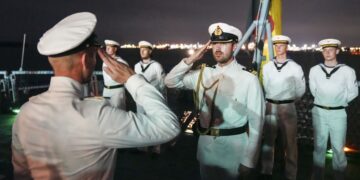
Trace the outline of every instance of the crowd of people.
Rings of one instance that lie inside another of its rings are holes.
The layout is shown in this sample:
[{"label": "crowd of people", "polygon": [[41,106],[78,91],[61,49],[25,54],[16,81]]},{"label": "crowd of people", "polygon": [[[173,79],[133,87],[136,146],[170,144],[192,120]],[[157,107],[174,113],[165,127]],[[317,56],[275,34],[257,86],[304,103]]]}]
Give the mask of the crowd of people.
[{"label": "crowd of people", "polygon": [[[153,45],[145,40],[138,43],[141,60],[132,69],[125,60],[117,55],[120,44],[114,40],[105,40],[106,50],[101,49],[94,30],[97,23],[96,15],[88,12],[79,12],[66,17],[43,34],[37,46],[39,53],[47,57],[54,72],[48,91],[31,98],[23,105],[13,126],[12,147],[14,179],[113,179],[117,149],[130,147],[161,154],[161,144],[175,139],[180,132],[179,120],[166,103],[166,88],[189,89],[194,91],[194,101],[199,120],[195,127],[198,134],[197,156],[201,178],[205,180],[221,180],[250,179],[258,161],[261,161],[261,179],[271,179],[273,170],[275,141],[279,129],[282,140],[285,163],[284,178],[294,180],[297,176],[298,155],[297,148],[297,116],[295,104],[304,94],[306,86],[304,74],[301,66],[287,56],[287,48],[291,40],[287,35],[277,35],[272,37],[276,57],[262,67],[261,80],[238,62],[233,53],[242,37],[241,30],[224,22],[211,24],[208,29],[210,40],[193,54],[183,59],[166,75],[161,64],[152,58]],[[358,95],[358,86],[354,69],[336,60],[342,43],[336,39],[324,39],[319,42],[324,59],[323,63],[312,67],[309,76],[309,86],[314,99],[314,106],[312,110],[314,133],[313,170],[311,179],[324,179],[325,153],[329,136],[334,154],[332,165],[336,179],[344,179],[347,162],[344,151],[347,122],[346,105]],[[104,89],[101,97],[83,97],[83,84],[88,83],[95,66],[97,53],[103,62]],[[211,67],[204,65],[197,69],[192,68],[194,63],[202,60],[206,51],[211,51],[217,65]],[[126,89],[136,102],[137,112],[126,111]]]}]

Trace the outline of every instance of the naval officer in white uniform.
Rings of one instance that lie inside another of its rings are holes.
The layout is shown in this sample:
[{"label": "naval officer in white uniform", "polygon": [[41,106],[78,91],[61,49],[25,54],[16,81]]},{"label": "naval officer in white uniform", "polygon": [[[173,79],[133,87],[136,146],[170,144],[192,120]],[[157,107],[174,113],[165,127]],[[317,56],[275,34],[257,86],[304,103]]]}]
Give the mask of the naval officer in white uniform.
[{"label": "naval officer in white uniform", "polygon": [[[111,104],[115,107],[117,107],[125,109],[126,107],[126,100],[125,89],[124,84],[121,84],[115,81],[104,71],[104,67],[106,67],[106,63],[103,63],[103,78],[104,80],[103,97],[111,99],[110,100]],[[104,41],[106,48],[106,53],[112,57],[112,59],[113,59],[121,63],[128,65],[128,63],[119,56],[117,54],[118,48],[119,50],[120,45],[119,43],[113,40],[106,40]]]},{"label": "naval officer in white uniform", "polygon": [[276,56],[274,60],[264,65],[262,74],[266,100],[266,110],[264,130],[264,141],[262,147],[262,168],[261,173],[268,177],[272,175],[274,160],[274,152],[275,140],[277,136],[277,131],[280,130],[283,141],[285,164],[285,170],[284,174],[287,179],[295,180],[297,173],[297,130],[297,114],[295,105],[295,101],[301,98],[305,92],[305,80],[302,68],[295,62],[287,57],[287,50],[288,44],[292,42],[289,37],[282,35],[275,35],[272,39]]},{"label": "naval officer in white uniform", "polygon": [[[198,128],[200,135],[198,143],[197,155],[200,165],[201,178],[205,180],[215,179],[216,180],[236,180],[238,176],[247,174],[250,170],[256,166],[262,133],[264,110],[264,101],[262,89],[256,76],[244,70],[243,66],[239,64],[233,55],[236,46],[242,35],[239,29],[225,23],[216,23],[209,26],[209,32],[211,40],[191,56],[180,61],[167,75],[165,79],[165,84],[170,88],[174,88],[191,89],[196,91],[198,103],[196,105],[200,112],[200,124]],[[214,68],[208,67],[204,67],[200,70],[191,70],[194,63],[202,58],[211,42],[213,56],[217,63]]]},{"label": "naval officer in white uniform", "polygon": [[355,72],[353,68],[339,62],[336,57],[340,50],[341,41],[335,39],[325,39],[318,42],[322,49],[322,54],[324,58],[324,62],[311,68],[309,75],[309,83],[311,92],[314,97],[314,106],[312,110],[312,114],[314,133],[314,145],[313,160],[314,166],[313,175],[313,179],[319,180],[324,178],[325,156],[329,136],[330,136],[331,148],[333,152],[332,165],[336,179],[344,179],[345,174],[345,170],[347,166],[347,161],[344,150],[347,126],[347,115],[345,109],[350,101],[351,101],[358,96],[358,86]]},{"label": "naval officer in white uniform", "polygon": [[[50,86],[46,92],[33,97],[22,106],[13,127],[12,134],[12,159],[14,170],[14,179],[101,179],[105,180],[113,179],[116,162],[117,148],[124,148],[146,146],[163,143],[172,139],[179,133],[180,129],[177,118],[165,104],[165,98],[140,75],[136,75],[128,66],[118,63],[99,48],[93,33],[97,20],[94,14],[87,12],[81,12],[66,17],[45,33],[41,38],[37,47],[40,54],[47,56],[55,74],[51,79]],[[95,67],[97,52],[106,65],[105,71],[117,82],[124,85],[136,102],[144,106],[144,114],[129,112],[112,106],[106,98],[82,98],[83,84],[88,82]]]}]

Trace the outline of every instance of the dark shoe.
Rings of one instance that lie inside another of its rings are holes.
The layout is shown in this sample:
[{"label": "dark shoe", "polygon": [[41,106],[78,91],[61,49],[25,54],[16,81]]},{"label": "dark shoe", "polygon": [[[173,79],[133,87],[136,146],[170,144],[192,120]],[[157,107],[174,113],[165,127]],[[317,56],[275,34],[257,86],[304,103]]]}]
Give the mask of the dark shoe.
[{"label": "dark shoe", "polygon": [[335,178],[333,179],[338,180],[344,180],[345,178],[345,172],[343,171],[334,171],[334,176]]},{"label": "dark shoe", "polygon": [[261,175],[259,180],[272,180],[272,175],[268,174],[261,174]]},{"label": "dark shoe", "polygon": [[324,173],[325,175],[324,171],[325,171],[323,167],[319,167],[315,166],[313,168],[312,177],[311,175],[311,180],[323,180],[324,178]]}]

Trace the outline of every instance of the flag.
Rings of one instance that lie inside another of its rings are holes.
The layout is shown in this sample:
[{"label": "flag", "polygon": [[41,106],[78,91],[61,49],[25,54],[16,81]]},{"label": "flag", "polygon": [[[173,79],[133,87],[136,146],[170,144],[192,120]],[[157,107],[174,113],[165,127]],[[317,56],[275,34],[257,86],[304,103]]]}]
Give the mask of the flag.
[{"label": "flag", "polygon": [[278,35],[282,34],[282,0],[271,0],[271,2],[269,14],[269,20],[272,25],[272,35]]},{"label": "flag", "polygon": [[[282,0],[271,0],[271,2],[269,5],[269,13],[268,20],[271,25],[272,35],[272,36],[277,35],[281,35],[282,33]],[[266,40],[264,43],[263,54],[263,56],[267,58],[265,60],[261,62],[260,73],[260,80],[262,83],[262,69],[263,65],[264,65],[270,61],[270,59],[268,51],[268,45]]]},{"label": "flag", "polygon": [[[277,35],[281,35],[282,33],[282,0],[271,0],[269,11],[269,13],[268,20],[271,25],[272,32],[272,36]],[[269,61],[269,56],[267,43],[268,42],[264,43],[263,55],[266,56],[266,62]]]}]

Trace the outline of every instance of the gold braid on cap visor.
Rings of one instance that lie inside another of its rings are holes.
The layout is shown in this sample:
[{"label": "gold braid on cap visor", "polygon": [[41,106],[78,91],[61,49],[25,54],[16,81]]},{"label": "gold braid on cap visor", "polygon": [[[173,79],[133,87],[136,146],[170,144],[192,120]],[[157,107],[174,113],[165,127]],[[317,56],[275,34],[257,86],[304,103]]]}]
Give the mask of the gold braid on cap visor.
[{"label": "gold braid on cap visor", "polygon": [[219,35],[217,35],[214,33],[216,32],[212,33],[210,40],[213,42],[230,42],[235,41],[233,42],[238,42],[238,38],[237,36],[233,34],[227,33],[224,32]]}]

